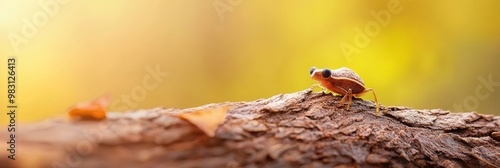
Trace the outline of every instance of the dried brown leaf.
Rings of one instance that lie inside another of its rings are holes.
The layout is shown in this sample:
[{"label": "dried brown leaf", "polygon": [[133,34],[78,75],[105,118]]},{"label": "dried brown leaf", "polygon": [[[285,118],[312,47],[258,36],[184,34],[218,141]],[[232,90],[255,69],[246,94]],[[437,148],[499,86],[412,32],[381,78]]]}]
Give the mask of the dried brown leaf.
[{"label": "dried brown leaf", "polygon": [[102,120],[106,118],[106,108],[109,104],[110,100],[110,96],[105,95],[101,97],[91,101],[79,103],[72,107],[68,110],[68,113],[71,119],[76,119],[95,120]]},{"label": "dried brown leaf", "polygon": [[221,107],[213,108],[198,110],[193,112],[187,113],[183,113],[178,115],[179,117],[188,121],[196,126],[201,130],[207,134],[208,136],[213,137],[218,126],[224,122],[226,115],[226,113],[229,108],[229,106],[225,106]]}]

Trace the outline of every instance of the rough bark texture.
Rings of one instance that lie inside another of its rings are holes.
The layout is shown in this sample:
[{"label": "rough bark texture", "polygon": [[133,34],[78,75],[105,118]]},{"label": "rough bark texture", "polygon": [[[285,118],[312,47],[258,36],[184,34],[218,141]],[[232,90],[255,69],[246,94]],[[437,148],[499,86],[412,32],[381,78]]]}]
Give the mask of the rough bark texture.
[{"label": "rough bark texture", "polygon": [[[230,102],[218,104],[211,104],[195,108],[181,110],[160,108],[122,113],[108,113],[108,119],[103,121],[85,121],[71,122],[61,118],[52,119],[42,122],[19,127],[18,134],[16,161],[11,161],[4,157],[0,158],[1,167],[245,167],[420,167],[500,167],[500,117],[474,113],[452,113],[441,110],[417,110],[405,107],[382,107],[380,118],[375,115],[374,102],[354,99],[350,111],[335,106],[341,98],[330,94],[314,93],[309,89],[300,92],[276,96],[251,102]],[[209,137],[190,123],[178,118],[175,114],[224,105],[231,105],[224,123],[218,127],[214,137]],[[1,132],[0,138],[7,137],[6,132]]]}]

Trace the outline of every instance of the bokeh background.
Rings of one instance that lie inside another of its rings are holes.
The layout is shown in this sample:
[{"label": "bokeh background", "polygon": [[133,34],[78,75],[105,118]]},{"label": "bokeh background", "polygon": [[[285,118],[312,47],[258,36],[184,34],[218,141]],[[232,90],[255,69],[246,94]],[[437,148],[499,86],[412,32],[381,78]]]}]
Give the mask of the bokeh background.
[{"label": "bokeh background", "polygon": [[[364,0],[344,1],[318,0],[314,1],[222,0],[203,0],[100,1],[96,0],[80,1],[30,0],[24,1],[0,0],[0,78],[0,92],[6,92],[6,57],[14,56],[18,58],[18,121],[25,123],[65,114],[66,110],[76,103],[93,99],[105,94],[111,95],[115,104],[110,107],[110,111],[122,111],[162,106],[166,107],[183,108],[225,101],[247,101],[269,97],[276,94],[303,90],[316,83],[309,78],[308,69],[313,66],[334,69],[344,66],[355,70],[362,78],[367,86],[375,89],[381,104],[429,109],[438,108],[454,111],[461,111],[456,106],[461,104],[463,111],[473,110],[482,113],[499,115],[500,83],[487,88],[479,78],[487,79],[490,74],[495,82],[500,82],[500,15],[499,11],[500,1],[495,0],[477,1],[427,0],[371,1]],[[401,11],[392,15],[385,26],[380,24],[380,29],[366,46],[358,47],[355,53],[347,54],[340,48],[341,44],[356,46],[357,28],[364,31],[366,25],[378,21],[371,13],[389,9],[395,6]],[[33,22],[34,16],[38,21],[37,32],[16,48],[11,41],[12,34],[23,36],[24,19]],[[149,78],[148,67],[169,74],[157,80]],[[157,87],[145,89],[143,82],[145,77]],[[6,94],[1,94],[2,110],[7,101]],[[57,6],[44,7],[43,2],[56,2]],[[0,115],[0,123],[7,123],[6,115]],[[122,99],[131,96],[131,101],[128,105]],[[488,95],[479,99],[476,94],[478,86],[480,95]],[[373,99],[368,94],[365,99]]]}]

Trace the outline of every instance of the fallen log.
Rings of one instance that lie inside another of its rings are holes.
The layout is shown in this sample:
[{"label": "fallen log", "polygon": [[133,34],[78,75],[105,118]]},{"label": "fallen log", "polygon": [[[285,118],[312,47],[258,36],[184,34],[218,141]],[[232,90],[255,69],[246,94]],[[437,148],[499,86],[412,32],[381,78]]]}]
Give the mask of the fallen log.
[{"label": "fallen log", "polygon": [[[1,167],[51,167],[55,168],[88,167],[261,167],[426,167],[500,167],[500,116],[484,115],[473,112],[463,113],[453,113],[439,109],[429,110],[419,110],[406,107],[381,106],[381,116],[375,116],[375,103],[355,98],[350,110],[335,105],[340,101],[340,97],[322,93],[313,93],[310,88],[296,93],[282,94],[266,99],[262,99],[251,102],[227,102],[186,109],[173,109],[159,108],[126,112],[109,112],[106,119],[101,121],[70,121],[65,118],[55,118],[40,122],[20,126],[16,133],[17,141],[16,161],[6,158],[7,153],[2,153],[0,160]],[[218,125],[212,137],[187,120],[180,118],[179,114],[224,106],[229,106],[222,124]],[[8,135],[4,130],[0,135],[2,142],[6,142]]]}]

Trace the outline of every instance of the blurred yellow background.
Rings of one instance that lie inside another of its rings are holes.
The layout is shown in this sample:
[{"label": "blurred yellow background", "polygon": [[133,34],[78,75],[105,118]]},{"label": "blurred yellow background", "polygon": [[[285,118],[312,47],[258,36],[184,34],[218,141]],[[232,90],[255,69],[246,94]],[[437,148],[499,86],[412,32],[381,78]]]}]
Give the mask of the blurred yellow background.
[{"label": "blurred yellow background", "polygon": [[[320,0],[312,1],[216,0],[194,1],[186,0],[116,1],[0,0],[0,71],[1,105],[3,110],[7,101],[6,92],[7,57],[14,56],[18,58],[18,119],[22,124],[64,114],[68,108],[76,103],[93,99],[107,93],[114,98],[110,111],[122,111],[163,106],[167,107],[184,108],[225,101],[247,101],[269,97],[276,94],[303,90],[315,83],[309,76],[308,71],[311,66],[334,69],[344,66],[355,70],[362,78],[367,86],[375,89],[381,104],[429,109],[438,108],[454,111],[476,111],[482,113],[499,115],[500,86],[500,17],[498,0],[478,1],[467,0],[459,1],[404,0],[400,1],[342,1]],[[7,123],[6,115],[0,115],[0,123]],[[373,99],[368,94],[365,99]]]}]

